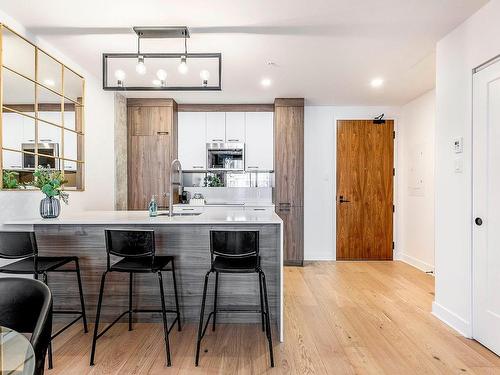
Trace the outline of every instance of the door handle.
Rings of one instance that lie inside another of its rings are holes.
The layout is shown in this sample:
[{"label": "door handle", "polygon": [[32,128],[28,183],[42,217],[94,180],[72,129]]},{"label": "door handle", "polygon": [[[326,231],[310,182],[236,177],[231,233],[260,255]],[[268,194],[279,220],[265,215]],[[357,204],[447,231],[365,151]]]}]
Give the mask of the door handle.
[{"label": "door handle", "polygon": [[339,203],[348,203],[351,201],[346,199],[345,200],[344,196],[340,195],[339,198]]},{"label": "door handle", "polygon": [[475,219],[475,223],[477,226],[481,226],[483,223],[483,222],[482,218],[478,217]]}]

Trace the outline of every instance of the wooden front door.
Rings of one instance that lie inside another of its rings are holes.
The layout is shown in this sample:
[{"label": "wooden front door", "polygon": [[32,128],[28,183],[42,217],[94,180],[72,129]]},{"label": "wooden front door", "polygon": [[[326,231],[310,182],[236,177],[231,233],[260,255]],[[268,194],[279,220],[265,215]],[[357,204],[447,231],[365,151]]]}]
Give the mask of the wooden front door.
[{"label": "wooden front door", "polygon": [[337,124],[337,190],[336,213],[337,229],[336,252],[337,260],[392,260],[393,254],[393,154],[394,124],[393,120],[387,120],[383,123],[378,124],[371,120],[339,120]]}]

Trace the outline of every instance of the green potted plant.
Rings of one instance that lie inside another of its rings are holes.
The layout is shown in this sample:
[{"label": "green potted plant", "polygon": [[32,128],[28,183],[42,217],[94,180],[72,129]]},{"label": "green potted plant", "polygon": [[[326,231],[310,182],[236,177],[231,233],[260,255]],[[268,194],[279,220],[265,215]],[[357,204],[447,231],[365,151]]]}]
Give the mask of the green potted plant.
[{"label": "green potted plant", "polygon": [[60,213],[60,199],[66,204],[68,204],[69,195],[63,189],[63,185],[67,183],[61,171],[53,170],[49,167],[38,166],[33,173],[34,179],[32,185],[41,190],[45,195],[40,204],[40,213],[43,218],[57,218]]},{"label": "green potted plant", "polygon": [[215,175],[209,175],[204,178],[204,186],[207,187],[223,187],[223,183],[219,176]]},{"label": "green potted plant", "polygon": [[21,187],[22,186],[19,182],[18,177],[19,179],[19,173],[15,171],[3,170],[3,188],[6,189],[17,189]]}]

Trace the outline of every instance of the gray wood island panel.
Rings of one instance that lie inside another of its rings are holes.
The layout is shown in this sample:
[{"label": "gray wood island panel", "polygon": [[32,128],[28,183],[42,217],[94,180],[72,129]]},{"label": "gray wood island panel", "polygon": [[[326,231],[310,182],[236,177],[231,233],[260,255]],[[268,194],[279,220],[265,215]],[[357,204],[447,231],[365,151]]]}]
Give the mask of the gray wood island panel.
[{"label": "gray wood island panel", "polygon": [[[82,275],[86,310],[90,321],[94,321],[101,276],[106,266],[106,254],[104,236],[104,229],[151,229],[155,231],[157,255],[174,255],[181,313],[183,322],[198,322],[203,288],[204,276],[210,267],[209,230],[255,230],[260,232],[260,245],[261,263],[267,279],[271,317],[281,332],[282,314],[282,274],[281,221],[277,216],[262,218],[255,217],[237,220],[233,217],[212,220],[204,214],[197,219],[177,218],[154,220],[105,220],[93,225],[89,216],[82,220],[62,220],[48,224],[38,220],[11,223],[18,225],[31,224],[36,233],[40,256],[74,255],[79,257]],[[219,274],[219,307],[260,309],[258,275],[257,274]],[[101,320],[110,322],[128,308],[128,274],[112,272],[107,277]],[[79,306],[77,286],[71,273],[50,273],[48,282],[53,293],[55,306],[59,309],[70,309]],[[135,274],[134,279],[134,306],[141,309],[160,309],[160,299],[157,275],[153,274]],[[260,315],[253,313],[219,313],[217,320],[221,323],[260,323]],[[174,306],[173,284],[170,272],[164,272],[164,283],[168,306]],[[135,315],[135,320],[145,322],[161,322],[161,314],[142,313]],[[210,280],[207,298],[207,313],[212,310],[215,274]],[[56,321],[63,318],[56,316]]]}]

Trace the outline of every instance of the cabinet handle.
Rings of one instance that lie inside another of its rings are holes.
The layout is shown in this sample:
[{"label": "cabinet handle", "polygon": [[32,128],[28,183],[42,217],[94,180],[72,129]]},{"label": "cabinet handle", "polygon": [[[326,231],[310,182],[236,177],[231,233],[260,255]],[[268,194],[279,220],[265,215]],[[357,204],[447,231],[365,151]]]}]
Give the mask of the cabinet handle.
[{"label": "cabinet handle", "polygon": [[228,142],[238,142],[241,140],[237,139],[228,139]]},{"label": "cabinet handle", "polygon": [[252,210],[257,211],[266,211],[266,209],[262,208],[255,208]]},{"label": "cabinet handle", "polygon": [[204,169],[204,167],[202,166],[194,166],[191,168],[196,169]]},{"label": "cabinet handle", "polygon": [[41,142],[52,142],[52,139],[40,139]]},{"label": "cabinet handle", "polygon": [[212,139],[213,142],[223,142],[223,139]]},{"label": "cabinet handle", "polygon": [[182,211],[194,211],[194,209],[192,208],[182,208]]},{"label": "cabinet handle", "polygon": [[160,135],[168,135],[169,134],[168,131],[158,131],[157,134]]},{"label": "cabinet handle", "polygon": [[247,169],[259,169],[259,167],[257,166],[247,166]]},{"label": "cabinet handle", "polygon": [[280,207],[290,207],[291,205],[291,203],[287,202],[281,202],[279,203]]}]

